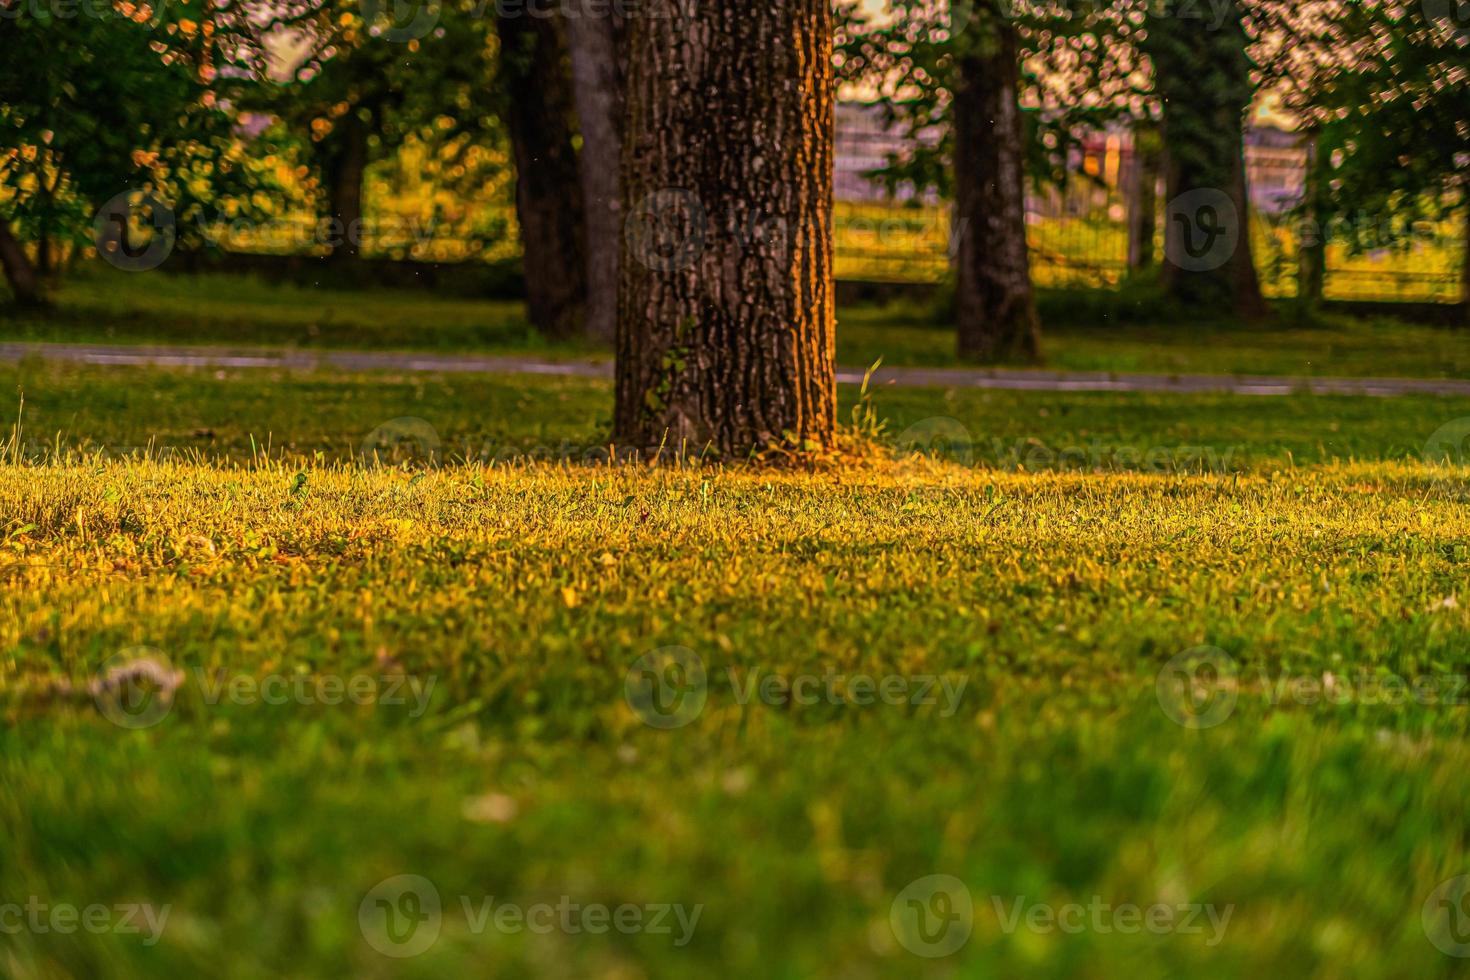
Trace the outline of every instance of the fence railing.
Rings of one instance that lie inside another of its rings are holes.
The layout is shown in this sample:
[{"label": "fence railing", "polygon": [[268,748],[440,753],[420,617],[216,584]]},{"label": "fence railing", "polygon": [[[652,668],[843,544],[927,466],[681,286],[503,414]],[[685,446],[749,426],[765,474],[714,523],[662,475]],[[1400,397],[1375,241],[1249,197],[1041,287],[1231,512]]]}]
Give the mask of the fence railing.
[{"label": "fence railing", "polygon": [[[939,282],[947,275],[952,247],[951,221],[948,209],[925,206],[838,203],[834,225],[837,278],[884,282]],[[1330,243],[1326,251],[1324,294],[1327,299],[1454,303],[1462,300],[1460,274],[1464,251],[1463,235],[1451,223],[1430,235],[1420,235],[1409,245],[1355,253],[1344,242]],[[1119,286],[1129,274],[1127,226],[1103,210],[1084,216],[1029,214],[1027,233],[1034,282],[1042,288],[1110,289]],[[1275,299],[1297,296],[1298,246],[1290,223],[1258,215],[1252,221],[1252,247],[1264,294]],[[1163,255],[1161,217],[1153,254]]]},{"label": "fence railing", "polygon": [[[1130,273],[1127,204],[1116,189],[1088,187],[1066,195],[1034,196],[1026,218],[1033,279],[1043,289],[1114,289],[1120,285]],[[946,278],[958,240],[948,206],[919,202],[837,202],[834,215],[835,262],[838,279],[898,283],[938,283]],[[1402,247],[1355,253],[1343,242],[1331,242],[1326,249],[1324,293],[1327,299],[1454,303],[1460,301],[1464,235],[1452,221]],[[513,216],[506,214],[501,235],[467,237],[447,228],[392,221],[369,224],[361,238],[364,256],[447,263],[501,260],[517,254]],[[1293,224],[1280,215],[1256,214],[1252,222],[1252,247],[1265,295],[1280,298],[1297,295],[1298,248]],[[266,230],[229,230],[210,237],[229,251],[262,254],[326,254],[312,236],[313,221],[303,216],[279,222]],[[1158,215],[1152,254],[1162,257],[1164,221]]]},{"label": "fence railing", "polygon": [[[1145,170],[1126,131],[1099,135],[1074,154],[1065,186],[1031,187],[1027,197],[1027,234],[1034,280],[1040,287],[1106,289],[1119,287],[1143,253],[1163,256],[1164,188],[1156,173]],[[888,130],[880,115],[848,106],[838,130],[838,203],[835,218],[838,278],[902,282],[937,282],[946,276],[954,246],[949,209],[922,195],[894,201],[866,174],[903,149],[908,138]],[[1416,229],[1411,241],[1368,251],[1352,250],[1344,234],[1330,235],[1325,256],[1324,295],[1329,299],[1455,303],[1461,299],[1465,241],[1463,217],[1434,227]],[[1301,199],[1306,182],[1307,152],[1294,134],[1265,126],[1248,132],[1246,151],[1253,255],[1266,296],[1281,298],[1296,296],[1299,261],[1294,203]],[[1153,227],[1152,249],[1143,249],[1139,228]],[[1152,208],[1152,222],[1132,221]]]}]

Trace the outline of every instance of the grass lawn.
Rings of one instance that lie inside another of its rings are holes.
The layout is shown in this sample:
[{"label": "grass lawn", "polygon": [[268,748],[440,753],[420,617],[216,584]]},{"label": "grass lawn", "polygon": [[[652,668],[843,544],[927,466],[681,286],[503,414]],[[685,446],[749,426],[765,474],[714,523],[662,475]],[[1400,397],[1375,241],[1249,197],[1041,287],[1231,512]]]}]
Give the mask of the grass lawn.
[{"label": "grass lawn", "polygon": [[[103,267],[84,267],[60,290],[58,310],[46,316],[0,314],[0,339],[60,342],[163,343],[493,352],[553,358],[609,356],[585,344],[549,344],[528,328],[519,303],[441,297],[401,290],[348,291],[308,289],[219,274],[199,276],[123,273]],[[1116,324],[1085,309],[1067,311],[1067,323],[1048,326],[1044,332],[1046,366],[1065,370],[1169,373],[1453,377],[1470,374],[1470,331],[1389,321],[1326,317],[1314,323],[1276,322],[1257,328],[1212,323]],[[847,367],[866,367],[882,356],[886,365],[943,366],[956,364],[954,331],[912,305],[848,307],[839,313],[838,362]]]},{"label": "grass lawn", "polygon": [[[948,459],[884,453],[832,471],[483,463],[516,449],[594,447],[605,433],[610,390],[591,381],[77,369],[29,363],[0,368],[0,391],[25,391],[22,440],[0,465],[0,820],[0,972],[8,976],[639,976],[1448,977],[1464,975],[1458,876],[1470,873],[1466,639],[1470,634],[1470,479],[1418,459],[1433,431],[1470,413],[1470,400],[1168,396],[878,390],[874,405],[894,445],[944,439]],[[410,415],[432,428],[445,465],[380,467],[353,461],[369,434]],[[140,930],[39,928],[7,929],[27,904],[81,909]],[[1175,683],[1200,659],[1220,670],[1218,682]],[[129,701],[124,680],[148,676],[153,698]]]}]

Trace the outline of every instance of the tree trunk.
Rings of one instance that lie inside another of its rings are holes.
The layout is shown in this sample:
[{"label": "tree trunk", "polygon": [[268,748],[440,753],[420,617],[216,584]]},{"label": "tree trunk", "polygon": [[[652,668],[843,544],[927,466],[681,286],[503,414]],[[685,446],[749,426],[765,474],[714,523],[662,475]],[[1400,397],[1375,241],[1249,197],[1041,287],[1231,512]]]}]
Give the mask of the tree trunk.
[{"label": "tree trunk", "polygon": [[37,242],[37,257],[35,265],[38,274],[43,278],[49,278],[54,271],[54,262],[52,250],[52,245],[49,235],[49,228],[43,228],[41,236]]},{"label": "tree trunk", "polygon": [[576,106],[582,138],[579,166],[584,201],[587,267],[586,334],[597,341],[613,344],[616,331],[621,241],[623,231],[618,166],[622,147],[623,83],[619,51],[622,26],[611,11],[597,15],[589,7],[579,13],[569,11],[566,20]]},{"label": "tree trunk", "polygon": [[640,449],[665,444],[671,452],[741,454],[773,445],[802,450],[830,446],[835,439],[834,294],[831,227],[834,135],[833,16],[829,0],[703,0],[699,4],[664,3],[660,14],[631,20],[622,182],[628,220],[621,274],[615,426],[619,443]]},{"label": "tree trunk", "polygon": [[961,359],[985,362],[1011,360],[1036,361],[1040,355],[1039,327],[1030,272],[1025,219],[1023,129],[1019,99],[1019,72],[1016,34],[1010,24],[997,21],[992,29],[960,55],[960,81],[954,94],[956,219],[960,224],[960,243],[956,259],[958,348]]},{"label": "tree trunk", "polygon": [[1461,303],[1464,308],[1464,320],[1470,324],[1470,200],[1466,201],[1466,216],[1464,242],[1464,252],[1462,257],[1461,280]]},{"label": "tree trunk", "polygon": [[[516,173],[516,209],[522,245],[529,319],[544,336],[563,339],[578,335],[583,331],[587,291],[581,183],[573,137],[574,101],[559,17],[497,14],[496,23],[501,43],[501,87]],[[613,159],[602,163],[614,168]]]},{"label": "tree trunk", "polygon": [[61,179],[59,169],[53,183],[47,181],[44,172],[40,175],[37,184],[38,196],[41,202],[40,213],[40,225],[37,246],[36,270],[42,279],[48,279],[54,275],[56,268],[52,238],[54,219],[54,208],[55,194]]},{"label": "tree trunk", "polygon": [[368,160],[367,128],[354,111],[342,116],[340,133],[328,171],[330,216],[333,222],[330,257],[333,262],[351,262],[360,257],[363,228],[363,183]]},{"label": "tree trunk", "polygon": [[0,217],[0,265],[3,269],[16,305],[24,307],[33,307],[43,305],[45,301],[36,271],[22,245],[14,236],[5,220]]},{"label": "tree trunk", "polygon": [[1297,235],[1298,257],[1298,304],[1308,310],[1316,309],[1321,303],[1324,295],[1326,263],[1326,231],[1321,222],[1321,189],[1322,173],[1318,166],[1315,137],[1307,142],[1307,154],[1302,215],[1302,219]]},{"label": "tree trunk", "polygon": [[1244,121],[1254,95],[1239,0],[1230,0],[1229,15],[1216,30],[1208,19],[1173,16],[1171,12],[1149,18],[1145,49],[1153,62],[1156,91],[1164,107],[1162,133],[1168,164],[1164,283],[1168,296],[1202,314],[1226,312],[1244,320],[1262,317],[1266,312],[1252,255],[1244,150]]},{"label": "tree trunk", "polygon": [[1139,126],[1134,133],[1132,168],[1128,190],[1128,268],[1130,272],[1142,272],[1152,268],[1156,261],[1155,239],[1157,232],[1158,182],[1160,175],[1160,155],[1155,133]]}]

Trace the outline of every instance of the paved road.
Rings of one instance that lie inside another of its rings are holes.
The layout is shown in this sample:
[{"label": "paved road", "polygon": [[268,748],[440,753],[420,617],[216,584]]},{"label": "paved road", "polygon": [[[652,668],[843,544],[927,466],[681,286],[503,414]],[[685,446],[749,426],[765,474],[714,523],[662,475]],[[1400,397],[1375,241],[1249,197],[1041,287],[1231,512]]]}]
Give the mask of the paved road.
[{"label": "paved road", "polygon": [[[530,358],[448,354],[248,348],[30,343],[0,343],[0,362],[15,362],[28,358],[97,365],[150,365],[176,367],[278,368],[291,370],[398,371],[441,373],[522,374],[609,379],[613,375],[610,361],[553,361]],[[875,375],[874,384],[909,386],[956,387],[1046,391],[1219,392],[1243,395],[1277,396],[1300,392],[1387,397],[1412,394],[1470,397],[1470,380],[1261,376],[1196,375],[884,367]],[[839,383],[860,384],[862,370],[838,369]]]}]

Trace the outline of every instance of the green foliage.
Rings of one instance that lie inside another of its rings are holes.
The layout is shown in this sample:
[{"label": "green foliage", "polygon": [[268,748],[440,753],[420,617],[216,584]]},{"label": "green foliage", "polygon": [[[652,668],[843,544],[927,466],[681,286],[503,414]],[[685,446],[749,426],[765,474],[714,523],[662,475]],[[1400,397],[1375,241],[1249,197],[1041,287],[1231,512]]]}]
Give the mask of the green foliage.
[{"label": "green foliage", "polygon": [[1218,28],[1203,18],[1178,17],[1170,7],[1146,20],[1147,34],[1142,46],[1153,66],[1155,95],[1164,106],[1163,142],[1171,161],[1193,178],[1189,190],[1199,187],[1224,189],[1238,179],[1242,131],[1255,89],[1240,2],[1231,1]]},{"label": "green foliage", "polygon": [[16,2],[0,23],[0,45],[7,54],[0,62],[0,198],[6,199],[6,215],[27,236],[89,241],[92,212],[106,200],[124,191],[147,192],[169,204],[184,228],[233,194],[236,210],[249,209],[255,168],[246,161],[233,131],[233,115],[224,109],[215,83],[235,46],[223,41],[233,21],[233,8],[171,3],[158,9],[104,3],[60,17],[41,4]]},{"label": "green foliage", "polygon": [[1465,205],[1465,175],[1470,155],[1470,36],[1453,15],[1454,3],[1392,3],[1385,0],[1361,0],[1351,3],[1280,3],[1262,0],[1267,10],[1266,27],[1298,39],[1297,50],[1283,53],[1281,61],[1288,101],[1317,139],[1317,197],[1308,203],[1339,232],[1360,249],[1382,247],[1412,238],[1417,219],[1439,220]]},{"label": "green foliage", "polygon": [[396,4],[363,3],[358,0],[323,0],[306,5],[276,26],[293,38],[284,69],[270,73],[248,97],[247,104],[278,117],[306,146],[317,177],[319,213],[330,214],[329,186],[342,174],[355,140],[365,139],[368,162],[388,160],[408,141],[426,146],[439,184],[470,197],[504,165],[503,157],[478,152],[486,145],[498,146],[499,130],[492,110],[495,44],[484,9],[473,0],[452,0],[414,9],[433,13],[420,36],[399,36],[397,30],[419,35],[419,29],[395,28],[382,20],[385,11],[399,12]]}]

